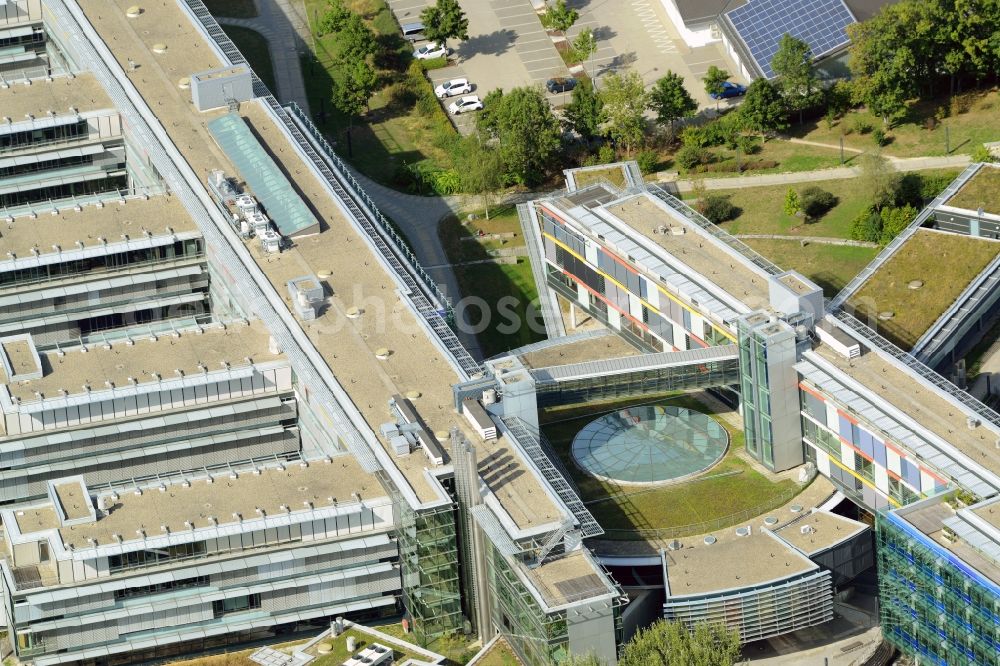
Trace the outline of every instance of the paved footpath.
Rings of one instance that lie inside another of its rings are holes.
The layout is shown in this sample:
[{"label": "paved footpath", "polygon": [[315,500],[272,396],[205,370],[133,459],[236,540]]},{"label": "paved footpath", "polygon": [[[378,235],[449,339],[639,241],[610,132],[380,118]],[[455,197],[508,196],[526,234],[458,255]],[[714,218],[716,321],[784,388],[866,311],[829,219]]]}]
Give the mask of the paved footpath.
[{"label": "paved footpath", "polygon": [[[772,174],[702,179],[701,183],[706,190],[715,190],[738,189],[766,186],[854,178],[860,175],[861,171],[859,167],[839,167],[830,169]],[[903,158],[889,158],[896,170],[903,172],[958,167],[965,167],[972,161],[968,155],[953,155],[951,156]],[[680,192],[688,192],[694,189],[695,180],[678,180],[676,181],[660,181],[669,189]]]},{"label": "paved footpath", "polygon": [[217,16],[217,20],[222,26],[229,25],[251,29],[261,34],[268,42],[275,80],[278,90],[272,91],[281,103],[293,101],[308,112],[309,108],[300,63],[300,56],[309,52],[309,30],[304,17],[304,11],[300,0],[255,0],[258,16],[248,19],[237,19]]}]

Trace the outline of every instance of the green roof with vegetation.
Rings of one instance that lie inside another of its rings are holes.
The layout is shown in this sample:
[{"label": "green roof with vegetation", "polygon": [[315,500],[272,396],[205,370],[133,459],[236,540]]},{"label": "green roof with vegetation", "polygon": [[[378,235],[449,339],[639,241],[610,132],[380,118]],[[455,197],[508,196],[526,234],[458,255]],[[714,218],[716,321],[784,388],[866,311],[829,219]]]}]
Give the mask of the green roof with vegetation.
[{"label": "green roof with vegetation", "polygon": [[1000,215],[1000,168],[987,166],[983,166],[958,192],[947,201],[946,205],[975,211],[983,206],[985,212]]},{"label": "green roof with vegetation", "polygon": [[975,277],[980,274],[1000,251],[1000,242],[943,232],[921,229],[903,243],[889,259],[849,298],[848,303],[856,315],[902,349],[910,350],[916,342],[961,294]]},{"label": "green roof with vegetation", "polygon": [[625,173],[625,167],[619,164],[614,165],[610,165],[604,168],[584,168],[571,171],[577,188],[581,188],[594,183],[605,181],[618,188],[622,189],[626,187],[627,183]]}]

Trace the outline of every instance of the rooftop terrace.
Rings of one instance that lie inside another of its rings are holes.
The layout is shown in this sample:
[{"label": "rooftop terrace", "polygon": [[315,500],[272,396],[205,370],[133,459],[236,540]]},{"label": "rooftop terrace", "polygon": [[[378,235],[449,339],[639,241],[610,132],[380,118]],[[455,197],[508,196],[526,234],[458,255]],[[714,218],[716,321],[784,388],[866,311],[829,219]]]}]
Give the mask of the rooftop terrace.
[{"label": "rooftop terrace", "polygon": [[1000,434],[981,423],[970,429],[967,414],[938,393],[916,380],[914,376],[899,369],[876,352],[870,350],[852,359],[848,359],[826,344],[820,344],[814,350],[821,358],[835,366],[880,399],[894,407],[921,426],[936,435],[986,469],[995,474],[1000,474],[1000,458],[996,454],[996,444]]},{"label": "rooftop terrace", "polygon": [[976,211],[982,206],[985,212],[1000,215],[1000,167],[984,165],[957,193],[944,203],[949,206]]},{"label": "rooftop terrace", "polygon": [[55,77],[50,83],[42,79],[34,80],[30,86],[13,81],[7,89],[0,88],[0,115],[10,117],[12,124],[27,120],[26,114],[30,114],[37,119],[46,117],[50,110],[58,116],[70,114],[70,107],[75,108],[78,113],[107,109],[113,109],[113,104],[101,86],[91,74],[81,73],[74,77],[66,76]]},{"label": "rooftop terrace", "polygon": [[[200,375],[203,367],[209,372],[221,370],[227,363],[230,368],[246,367],[251,364],[278,360],[285,357],[270,353],[268,348],[269,334],[258,321],[249,325],[231,324],[225,329],[210,326],[201,334],[186,332],[177,336],[162,335],[155,341],[138,337],[131,346],[122,341],[106,349],[103,345],[91,345],[85,353],[80,349],[70,350],[61,355],[55,351],[40,355],[45,375],[39,379],[19,381],[6,386],[11,395],[25,402],[36,400],[36,391],[46,398],[58,397],[63,389],[70,395],[84,392],[84,385],[90,385],[95,391],[107,388],[106,381],[117,387],[128,386],[130,376],[140,385],[159,381],[176,377],[178,369],[185,375]],[[6,377],[0,376],[0,380],[7,384]]]},{"label": "rooftop terrace", "polygon": [[848,309],[902,349],[909,350],[961,294],[972,280],[982,272],[1000,251],[1000,241],[991,240],[920,228],[899,247],[885,263],[851,295],[847,302]]},{"label": "rooftop terrace", "polygon": [[[263,255],[257,243],[249,243],[250,250],[267,279],[288,304],[286,282],[307,275],[321,275],[328,297],[317,319],[301,325],[372,430],[389,420],[388,401],[393,394],[418,395],[411,400],[432,432],[447,432],[453,425],[474,437],[452,407],[451,384],[459,379],[407,305],[396,294],[397,285],[375,257],[353,224],[346,220],[337,202],[297,153],[261,103],[253,101],[241,104],[240,112],[272,158],[323,225],[321,234],[299,240],[293,248],[278,255]],[[113,51],[126,72],[128,56],[141,66],[128,74],[195,172],[204,175],[217,168],[231,174],[236,171],[212,140],[205,124],[222,112],[196,113],[190,101],[190,94],[177,88],[178,78],[222,65],[176,2],[149,5],[138,18],[125,19],[124,9],[131,1],[113,0],[115,11],[107,11],[104,4],[85,3],[82,8],[104,41],[119,45]],[[496,481],[498,498],[520,527],[529,528],[541,524],[539,518],[556,511],[540,482],[516,454],[509,461],[520,468]],[[420,452],[397,458],[386,442],[379,442],[421,502],[439,501],[442,497],[428,477],[429,462]],[[153,54],[150,47],[157,42],[169,45],[166,54]],[[353,306],[363,311],[359,318],[348,318],[345,311]],[[383,361],[374,353],[382,348],[390,351]]]},{"label": "rooftop terrace", "polygon": [[0,231],[0,258],[11,252],[17,257],[31,257],[33,247],[41,255],[80,248],[78,241],[86,248],[100,245],[99,237],[110,243],[123,242],[122,236],[127,235],[132,239],[141,239],[146,231],[155,236],[167,234],[168,227],[174,233],[197,231],[197,226],[177,199],[171,196],[153,196],[148,199],[138,198],[125,199],[125,203],[110,202],[99,208],[93,205],[85,206],[79,211],[68,209],[54,215],[42,211],[35,219],[17,218]]},{"label": "rooftop terrace", "polygon": [[770,304],[768,281],[766,275],[750,268],[742,260],[721,247],[716,241],[707,239],[693,225],[678,214],[672,214],[656,203],[651,194],[640,194],[604,208],[610,213],[630,227],[638,231],[661,247],[678,262],[685,265],[752,309],[767,308]]}]

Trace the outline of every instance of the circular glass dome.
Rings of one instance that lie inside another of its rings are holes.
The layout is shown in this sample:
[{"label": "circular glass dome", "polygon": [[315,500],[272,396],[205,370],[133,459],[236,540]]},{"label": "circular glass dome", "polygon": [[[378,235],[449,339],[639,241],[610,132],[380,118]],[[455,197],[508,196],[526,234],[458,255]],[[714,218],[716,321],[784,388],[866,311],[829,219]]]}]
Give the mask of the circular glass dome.
[{"label": "circular glass dome", "polygon": [[599,478],[626,483],[648,484],[679,481],[705,471],[717,463],[725,455],[729,442],[728,433],[720,424],[706,414],[671,405],[643,405],[620,410],[603,416],[589,423],[574,438],[571,450],[574,461],[583,470]]}]

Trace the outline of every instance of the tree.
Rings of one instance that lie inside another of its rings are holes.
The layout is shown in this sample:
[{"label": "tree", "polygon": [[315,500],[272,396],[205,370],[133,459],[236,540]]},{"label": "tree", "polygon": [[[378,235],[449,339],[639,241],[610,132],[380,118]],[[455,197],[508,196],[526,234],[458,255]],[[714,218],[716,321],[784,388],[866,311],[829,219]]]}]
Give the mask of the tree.
[{"label": "tree", "polygon": [[[710,96],[717,95],[721,95],[724,90],[724,85],[729,79],[731,75],[728,71],[721,69],[714,65],[711,65],[702,79],[705,85],[705,90]],[[717,105],[718,110],[718,100],[716,100]]]},{"label": "tree", "polygon": [[585,140],[589,143],[599,132],[603,104],[601,99],[594,89],[589,79],[584,79],[572,90],[572,100],[564,109],[564,116],[567,124]]},{"label": "tree", "polygon": [[812,65],[812,52],[807,43],[786,33],[779,41],[778,49],[771,61],[771,68],[778,77],[778,83],[790,111],[798,111],[800,125],[802,122],[802,112],[819,101],[814,94],[817,90],[816,77]]},{"label": "tree", "polygon": [[375,90],[378,78],[376,73],[365,60],[358,60],[351,62],[344,62],[343,67],[344,73],[342,78],[334,80],[332,86],[332,100],[334,105],[348,117],[349,123],[347,133],[348,155],[352,155],[351,134],[354,117],[367,110],[370,97]]},{"label": "tree", "polygon": [[716,225],[733,219],[741,213],[741,210],[731,202],[728,195],[711,194],[704,197],[697,202],[697,210],[704,216]]},{"label": "tree", "polygon": [[732,666],[740,656],[740,638],[738,632],[719,624],[698,624],[692,632],[684,623],[659,620],[648,627],[639,630],[631,640],[624,645],[618,662],[620,666],[671,666],[675,664],[689,666]]},{"label": "tree", "polygon": [[421,13],[421,20],[424,25],[424,34],[428,40],[447,46],[447,40],[453,38],[463,41],[468,39],[468,21],[457,0],[437,0],[434,5],[426,7]]},{"label": "tree", "polygon": [[859,185],[877,213],[884,207],[895,203],[901,184],[901,176],[889,161],[878,152],[869,152],[861,155],[859,159],[860,174]]},{"label": "tree", "polygon": [[790,187],[786,192],[784,203],[783,210],[786,215],[793,216],[797,215],[802,209],[799,199],[798,193]]},{"label": "tree", "polygon": [[787,127],[786,113],[783,99],[775,84],[766,79],[762,78],[752,82],[748,88],[743,102],[738,112],[744,127],[752,132],[756,132],[766,137],[767,135]]},{"label": "tree", "polygon": [[455,162],[454,167],[460,177],[463,191],[481,195],[487,220],[489,218],[489,207],[494,195],[503,188],[503,164],[499,151],[494,148],[484,145],[480,137],[475,136],[463,138],[459,149],[455,153]]},{"label": "tree", "polygon": [[603,87],[599,93],[603,104],[602,119],[606,124],[606,133],[616,144],[630,154],[644,140],[645,124],[644,112],[647,105],[647,96],[641,76],[636,71],[630,71],[624,74],[613,73],[605,77]]},{"label": "tree", "polygon": [[520,184],[535,185],[543,180],[561,146],[561,129],[547,101],[539,89],[524,87],[505,92],[499,89],[489,93],[483,101],[484,109],[477,118],[477,126],[485,141],[495,141],[503,164],[505,176],[509,181]]},{"label": "tree", "polygon": [[891,12],[881,12],[870,20],[848,26],[847,31],[852,43],[850,50],[849,63],[852,74],[852,93],[854,101],[868,107],[872,112],[881,117],[885,125],[891,127],[892,123],[905,113],[907,99],[915,94],[918,79],[914,78],[919,67],[914,53],[910,47],[905,28],[883,17],[891,16]]},{"label": "tree", "polygon": [[649,94],[649,104],[651,109],[656,112],[658,123],[669,125],[672,129],[676,120],[682,118],[692,116],[697,109],[697,104],[684,87],[683,79],[680,75],[668,70],[666,75],[657,80]]},{"label": "tree", "polygon": [[813,220],[819,219],[837,205],[838,201],[837,197],[830,192],[824,190],[817,186],[808,186],[802,190],[799,196],[800,209],[808,219]]},{"label": "tree", "polygon": [[340,31],[353,13],[345,7],[342,0],[330,0],[327,10],[319,20],[317,28],[318,35],[322,36]]},{"label": "tree", "polygon": [[571,59],[577,63],[583,63],[596,53],[597,49],[596,38],[590,28],[584,28],[571,43],[570,51]]},{"label": "tree", "polygon": [[574,9],[567,8],[566,0],[556,0],[555,4],[550,6],[542,16],[541,21],[544,27],[564,32],[570,29],[579,18],[579,13]]},{"label": "tree", "polygon": [[378,44],[375,34],[358,14],[350,13],[349,17],[343,22],[341,29],[337,31],[337,40],[338,58],[349,63],[360,60],[364,61],[378,51]]}]

